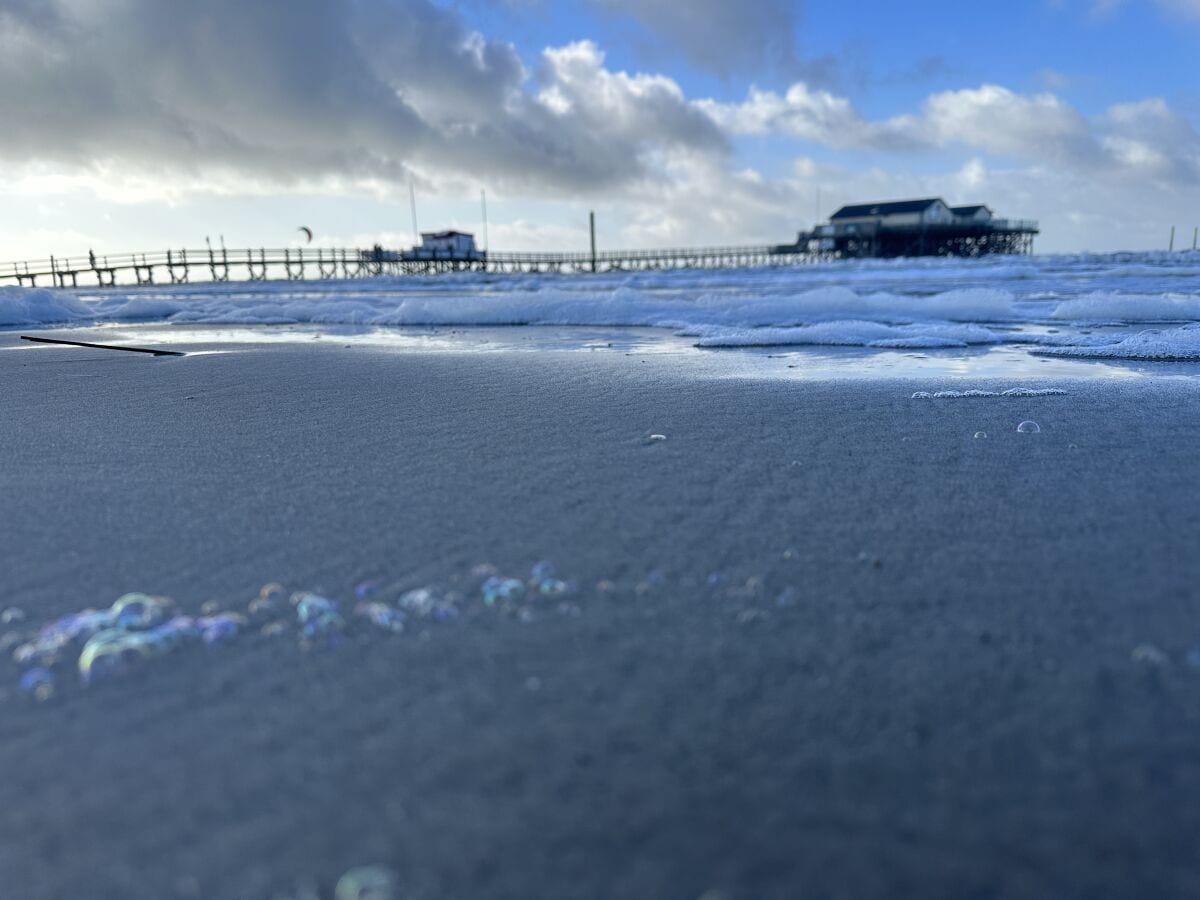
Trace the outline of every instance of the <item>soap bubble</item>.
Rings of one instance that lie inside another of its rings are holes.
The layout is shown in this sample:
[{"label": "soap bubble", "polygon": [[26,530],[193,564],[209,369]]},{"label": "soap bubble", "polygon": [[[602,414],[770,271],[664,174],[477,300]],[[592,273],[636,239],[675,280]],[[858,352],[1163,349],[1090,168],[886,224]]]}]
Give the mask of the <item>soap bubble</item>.
[{"label": "soap bubble", "polygon": [[1017,427],[1017,432],[1029,434],[1040,433],[1040,426],[1035,422],[1031,420],[1024,420]]},{"label": "soap bubble", "polygon": [[640,596],[649,593],[654,592],[665,586],[667,580],[665,575],[660,569],[653,569],[643,579],[636,584],[634,589],[636,594]]},{"label": "soap bubble", "polygon": [[53,673],[49,669],[38,667],[27,671],[21,676],[19,684],[21,691],[40,702],[50,699],[54,694],[55,681]]},{"label": "soap bubble", "polygon": [[531,580],[535,582],[540,582],[555,575],[556,570],[554,566],[551,562],[543,560],[535,564],[532,569]]},{"label": "soap bubble", "polygon": [[6,625],[23,621],[26,617],[25,611],[17,607],[9,607],[0,612],[0,624]]},{"label": "soap bubble", "polygon": [[364,581],[355,586],[354,591],[356,599],[361,600],[365,600],[377,593],[382,589],[382,581],[378,579],[373,579]]},{"label": "soap bubble", "polygon": [[427,587],[409,591],[403,594],[397,601],[397,605],[404,610],[420,617],[428,617],[438,605],[438,599],[434,591]]},{"label": "soap bubble", "polygon": [[1148,643],[1144,643],[1136,646],[1131,653],[1131,657],[1132,661],[1153,666],[1163,666],[1169,663],[1170,660],[1166,653],[1156,646]]},{"label": "soap bubble", "polygon": [[343,628],[344,622],[334,601],[311,592],[298,592],[292,596],[292,602],[296,607],[298,620],[301,626],[302,637],[306,640],[331,636]]},{"label": "soap bubble", "polygon": [[263,585],[258,596],[251,601],[248,607],[248,612],[252,615],[270,615],[280,611],[287,605],[287,591],[281,584],[274,582]]},{"label": "soap bubble", "polygon": [[525,590],[524,583],[517,579],[492,576],[485,581],[481,587],[484,605],[492,606],[501,601],[517,602],[523,598]]},{"label": "soap bubble", "polygon": [[540,595],[544,597],[556,597],[568,593],[570,590],[568,583],[556,578],[545,578],[537,586],[537,590]]},{"label": "soap bubble", "polygon": [[918,391],[913,393],[911,399],[928,399],[932,396],[930,392],[924,391]]},{"label": "soap bubble", "polygon": [[207,644],[225,643],[238,635],[245,622],[241,616],[231,613],[222,613],[196,620],[196,625],[199,630],[201,639]]},{"label": "soap bubble", "polygon": [[775,601],[775,605],[780,608],[788,608],[796,605],[800,596],[794,587],[787,587],[776,596]]},{"label": "soap bubble", "polygon": [[355,608],[355,613],[365,618],[378,627],[394,633],[403,632],[405,619],[403,613],[381,602],[366,602],[358,604]]},{"label": "soap bubble", "polygon": [[154,626],[164,619],[171,602],[168,598],[152,596],[142,593],[127,593],[114,602],[109,611],[111,615],[112,623],[125,629],[144,629]]},{"label": "soap bubble", "polygon": [[383,866],[373,865],[354,868],[345,873],[339,880],[335,888],[335,900],[397,900],[398,879],[393,871]]},{"label": "soap bubble", "polygon": [[973,437],[976,439],[983,439],[987,438],[987,434],[984,430],[975,432]]},{"label": "soap bubble", "polygon": [[122,673],[136,663],[153,654],[152,640],[144,634],[127,632],[116,628],[99,632],[91,637],[84,646],[78,661],[78,668],[82,682],[86,684]]},{"label": "soap bubble", "polygon": [[657,433],[653,433],[648,435],[645,439],[646,443],[656,443],[666,441],[667,439],[666,435]]}]

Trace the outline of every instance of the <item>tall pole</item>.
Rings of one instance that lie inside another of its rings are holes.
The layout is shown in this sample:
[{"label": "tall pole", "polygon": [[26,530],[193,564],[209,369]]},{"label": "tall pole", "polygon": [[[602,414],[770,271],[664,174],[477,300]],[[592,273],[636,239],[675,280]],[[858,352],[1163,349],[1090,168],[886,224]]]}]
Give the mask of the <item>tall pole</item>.
[{"label": "tall pole", "polygon": [[1200,226],[1194,227],[1193,240],[1193,251],[1197,249],[1197,240],[1200,235]]},{"label": "tall pole", "polygon": [[595,231],[595,216],[594,211],[589,211],[589,218],[590,241],[591,261],[591,270],[593,273],[597,271],[596,250]]},{"label": "tall pole", "polygon": [[417,216],[415,200],[415,193],[411,177],[409,180],[410,196],[410,204],[412,223],[414,247],[420,244],[417,221]]},{"label": "tall pole", "polygon": [[1173,224],[1171,227],[1169,245],[1169,252],[1173,251],[1174,240],[1175,236],[1175,227]]},{"label": "tall pole", "polygon": [[488,249],[489,245],[488,236],[488,222],[486,198],[486,194],[485,190],[481,189],[481,199],[482,215],[484,239],[484,250]]}]

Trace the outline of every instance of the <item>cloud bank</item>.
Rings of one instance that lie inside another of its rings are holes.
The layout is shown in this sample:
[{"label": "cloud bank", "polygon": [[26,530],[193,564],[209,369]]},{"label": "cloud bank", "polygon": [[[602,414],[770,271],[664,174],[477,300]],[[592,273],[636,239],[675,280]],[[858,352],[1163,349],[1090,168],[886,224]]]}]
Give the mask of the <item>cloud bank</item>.
[{"label": "cloud bank", "polygon": [[[1054,92],[1024,93],[990,83],[930,94],[909,110],[882,119],[865,116],[848,97],[797,80],[781,91],[751,87],[739,102],[690,96],[668,75],[610,69],[601,47],[588,39],[546,49],[532,59],[471,29],[459,13],[428,0],[292,0],[282,16],[277,4],[216,0],[0,0],[0,161],[9,169],[9,191],[42,185],[47,171],[69,184],[135,179],[140,199],[182,183],[208,192],[257,193],[364,187],[388,195],[414,179],[429,191],[485,187],[511,197],[585,199],[624,205],[623,241],[641,245],[689,241],[782,240],[815,217],[818,189],[828,215],[832,203],[935,193],[956,202],[986,201],[1013,215],[1042,217],[1075,234],[1108,234],[1133,210],[1190,210],[1200,196],[1200,132],[1161,98],[1142,98],[1087,116]],[[799,7],[781,0],[754,0],[738,6],[703,0],[683,15],[663,0],[591,0],[598,9],[634,19],[719,75],[752,69],[768,56],[784,68],[798,64],[793,39]],[[750,138],[772,147],[770,167],[748,166],[740,147]],[[1162,0],[1184,15],[1200,11],[1193,0]]]}]

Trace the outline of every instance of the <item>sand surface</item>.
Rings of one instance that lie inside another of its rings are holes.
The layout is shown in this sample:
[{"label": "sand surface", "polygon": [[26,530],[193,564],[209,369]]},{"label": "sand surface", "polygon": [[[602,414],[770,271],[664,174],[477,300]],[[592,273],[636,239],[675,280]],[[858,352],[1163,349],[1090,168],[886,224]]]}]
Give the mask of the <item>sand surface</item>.
[{"label": "sand surface", "polygon": [[[549,607],[531,621],[486,614],[393,636],[356,627],[338,648],[303,654],[294,639],[258,637],[176,655],[87,690],[69,685],[44,705],[15,695],[16,666],[2,664],[8,692],[0,706],[0,885],[25,900],[300,897],[313,884],[324,899],[343,870],[369,862],[396,869],[406,898],[947,898],[1200,896],[1200,670],[1186,660],[1200,638],[1200,381],[1194,378],[1050,379],[1066,396],[913,401],[913,390],[1020,387],[1025,381],[748,379],[700,376],[674,358],[625,352],[435,353],[280,344],[161,360],[103,351],[22,346],[9,334],[0,341],[1,606],[21,606],[33,624],[137,589],[171,595],[192,611],[208,600],[238,608],[272,579],[348,601],[364,578],[414,586],[460,576],[482,561],[519,574],[544,558],[580,585],[577,617]],[[1041,434],[1017,434],[1022,419],[1037,420]]]}]

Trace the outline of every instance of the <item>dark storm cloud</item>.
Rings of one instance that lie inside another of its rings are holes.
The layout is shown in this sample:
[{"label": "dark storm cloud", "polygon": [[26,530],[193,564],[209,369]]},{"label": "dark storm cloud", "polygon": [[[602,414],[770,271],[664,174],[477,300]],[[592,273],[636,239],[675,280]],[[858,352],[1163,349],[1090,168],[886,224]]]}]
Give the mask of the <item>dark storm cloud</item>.
[{"label": "dark storm cloud", "polygon": [[666,148],[722,154],[728,149],[719,129],[669,84],[656,79],[613,78],[595,52],[546,54],[534,92],[513,47],[472,34],[457,14],[425,0],[296,0],[248,3],[232,0],[0,0],[0,160],[82,166],[113,165],[149,171],[225,172],[278,184],[333,177],[402,181],[411,165],[429,174],[486,179],[494,183],[566,190],[602,188],[642,177],[652,156]]}]

